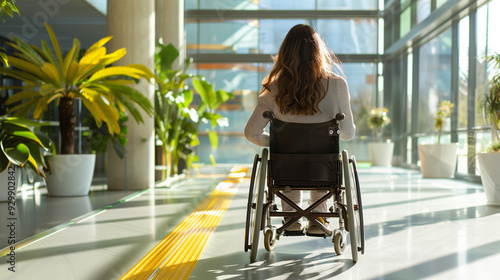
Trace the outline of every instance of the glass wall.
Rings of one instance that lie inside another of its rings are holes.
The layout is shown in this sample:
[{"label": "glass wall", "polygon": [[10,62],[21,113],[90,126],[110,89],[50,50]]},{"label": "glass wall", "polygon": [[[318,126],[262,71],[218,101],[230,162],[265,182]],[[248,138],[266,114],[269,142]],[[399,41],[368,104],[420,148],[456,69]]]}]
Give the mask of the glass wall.
[{"label": "glass wall", "polygon": [[[386,1],[385,13],[391,16],[384,21],[393,20],[399,24],[386,27],[385,64],[392,65],[407,53],[406,74],[401,83],[393,83],[394,87],[384,94],[394,97],[402,92],[406,92],[405,110],[399,115],[406,122],[405,133],[407,142],[401,152],[407,154],[400,164],[418,168],[417,143],[434,142],[437,134],[434,128],[434,117],[440,102],[444,100],[451,100],[455,105],[455,114],[445,122],[441,142],[457,142],[459,147],[457,172],[458,176],[468,176],[476,179],[475,154],[491,142],[491,125],[477,109],[481,97],[487,93],[490,79],[495,73],[492,63],[488,62],[487,56],[500,51],[500,40],[494,31],[496,26],[500,26],[500,19],[494,15],[500,13],[500,0],[490,1],[478,7],[476,1],[462,2],[432,0],[428,1],[412,0]],[[401,36],[411,33],[411,38],[407,42],[395,37],[387,38],[396,29]],[[388,80],[402,78],[398,73],[391,73],[384,78]],[[460,12],[451,16],[447,11],[453,8]],[[428,20],[433,13],[437,13],[432,22]],[[409,11],[415,7],[417,11]]]},{"label": "glass wall", "polygon": [[[334,1],[313,0],[305,1],[273,0],[247,1],[243,0],[231,1],[185,0],[187,56],[193,57],[195,62],[191,71],[204,76],[218,89],[233,92],[236,97],[221,106],[219,113],[229,119],[229,127],[219,128],[219,145],[216,151],[211,149],[205,132],[208,127],[201,127],[201,145],[196,149],[201,162],[209,162],[209,155],[213,154],[218,163],[250,162],[261,149],[248,142],[243,135],[244,127],[257,103],[259,93],[262,87],[261,82],[272,68],[271,56],[277,54],[281,44],[288,31],[297,24],[309,24],[325,39],[326,45],[341,58],[349,86],[355,121],[358,129],[356,139],[350,147],[359,147],[360,151],[372,132],[366,124],[367,113],[375,104],[378,85],[377,77],[382,75],[383,66],[378,69],[377,64],[380,60],[378,47],[379,23],[378,0]],[[272,11],[279,10],[279,15]],[[363,158],[368,158],[367,152]]]},{"label": "glass wall", "polygon": [[[430,133],[435,134],[434,123],[434,116],[436,115],[440,102],[446,100],[451,100],[451,30],[449,29],[420,48],[419,74],[418,109],[418,133]],[[443,129],[445,131],[450,131],[449,118]]]},{"label": "glass wall", "polygon": [[258,1],[250,0],[234,0],[230,1],[210,0],[185,0],[185,10],[192,10],[196,9],[205,10],[217,9],[224,10],[372,10],[377,9],[377,0],[358,0],[342,1],[320,0],[262,0]]}]

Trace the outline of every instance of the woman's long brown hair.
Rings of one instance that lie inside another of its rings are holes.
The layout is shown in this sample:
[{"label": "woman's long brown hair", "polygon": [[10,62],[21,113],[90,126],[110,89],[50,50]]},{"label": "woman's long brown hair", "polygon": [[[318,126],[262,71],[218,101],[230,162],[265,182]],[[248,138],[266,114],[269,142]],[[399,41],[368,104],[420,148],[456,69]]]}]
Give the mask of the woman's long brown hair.
[{"label": "woman's long brown hair", "polygon": [[330,51],[329,51],[320,35],[311,27],[307,25],[300,24],[295,26],[289,31],[281,45],[277,56],[273,57],[275,63],[268,77],[264,80],[262,92],[267,89],[270,90],[269,85],[274,81],[276,81],[278,92],[275,98],[275,101],[279,107],[282,114],[305,115],[313,115],[319,111],[318,103],[326,96],[326,91],[321,81],[322,78],[334,78],[339,77],[332,72],[332,67],[337,66],[340,73],[343,77],[339,59]]}]

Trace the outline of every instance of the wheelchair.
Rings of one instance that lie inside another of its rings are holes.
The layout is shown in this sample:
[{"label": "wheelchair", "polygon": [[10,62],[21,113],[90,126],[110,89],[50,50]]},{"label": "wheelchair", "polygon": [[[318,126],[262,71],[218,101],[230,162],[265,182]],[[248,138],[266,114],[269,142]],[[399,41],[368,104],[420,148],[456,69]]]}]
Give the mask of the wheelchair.
[{"label": "wheelchair", "polygon": [[[324,231],[324,238],[331,237],[336,255],[342,255],[347,244],[347,232],[349,235],[353,262],[357,262],[359,253],[364,254],[364,227],[362,205],[359,180],[355,156],[349,157],[346,149],[339,153],[339,122],[344,119],[344,114],[338,113],[335,118],[328,122],[309,124],[284,122],[275,118],[271,112],[265,112],[263,116],[270,119],[270,149],[264,148],[261,155],[255,154],[251,176],[246,216],[245,237],[244,251],[250,250],[250,260],[255,261],[258,249],[261,230],[264,238],[264,246],[267,251],[271,251],[280,237],[287,236],[287,228],[303,217],[316,225]],[[291,190],[325,190],[326,194],[318,201],[304,209],[299,206],[286,197],[286,192]],[[339,218],[339,228],[331,231],[327,230],[323,224],[316,219],[320,217]],[[279,197],[297,211],[289,212],[279,211],[274,197]],[[312,212],[316,207],[331,198],[333,203],[328,212]],[[274,217],[286,217],[290,219],[280,227],[273,225],[270,219]]]}]

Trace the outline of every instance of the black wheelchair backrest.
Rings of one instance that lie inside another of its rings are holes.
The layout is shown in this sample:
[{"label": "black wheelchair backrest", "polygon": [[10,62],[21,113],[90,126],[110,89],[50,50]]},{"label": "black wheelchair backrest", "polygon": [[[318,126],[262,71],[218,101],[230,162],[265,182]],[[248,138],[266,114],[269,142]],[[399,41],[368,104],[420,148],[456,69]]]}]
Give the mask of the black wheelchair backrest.
[{"label": "black wheelchair backrest", "polygon": [[337,114],[336,118],[326,122],[305,124],[306,123],[291,123],[282,121],[273,117],[271,113],[266,113],[265,117],[271,117],[270,126],[270,172],[275,185],[303,186],[320,185],[338,184],[341,170],[339,162],[340,157],[339,150],[339,123],[343,118],[344,114]]}]

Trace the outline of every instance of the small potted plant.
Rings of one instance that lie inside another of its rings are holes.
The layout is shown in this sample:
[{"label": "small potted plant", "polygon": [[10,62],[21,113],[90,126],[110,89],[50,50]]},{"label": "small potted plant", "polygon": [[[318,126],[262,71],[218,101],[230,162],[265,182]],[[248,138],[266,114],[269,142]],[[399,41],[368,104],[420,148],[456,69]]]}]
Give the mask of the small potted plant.
[{"label": "small potted plant", "polygon": [[441,141],[442,130],[446,120],[451,118],[453,112],[454,104],[449,101],[442,101],[436,114],[435,121],[435,128],[438,132],[437,141],[435,144],[427,143],[419,144],[419,153],[421,164],[421,171],[424,178],[450,178],[454,177],[456,168],[458,143],[450,143],[442,144]]},{"label": "small potted plant", "polygon": [[394,144],[389,140],[382,142],[382,128],[386,126],[392,122],[388,115],[388,109],[384,108],[373,108],[370,112],[367,122],[370,128],[372,128],[374,131],[376,142],[369,143],[370,161],[371,159],[372,166],[391,166],[392,162],[392,157],[394,148]]},{"label": "small potted plant", "polygon": [[491,79],[488,94],[480,98],[478,104],[478,110],[483,113],[484,118],[491,123],[492,141],[485,151],[477,154],[478,163],[481,179],[486,196],[488,205],[500,206],[500,173],[498,170],[498,166],[500,166],[500,139],[497,131],[500,129],[500,54],[497,53],[487,58],[493,62],[497,71],[496,75]]},{"label": "small potted plant", "polygon": [[24,84],[19,91],[6,101],[14,106],[8,111],[15,116],[24,116],[32,113],[35,119],[41,119],[50,103],[55,103],[59,110],[60,154],[47,156],[48,168],[46,183],[49,195],[58,196],[79,196],[88,194],[93,176],[95,161],[95,154],[75,154],[74,142],[76,119],[75,100],[79,99],[95,120],[98,128],[105,122],[111,135],[120,133],[120,113],[126,112],[138,122],[143,122],[141,110],[152,117],[153,106],[145,96],[130,86],[143,77],[149,81],[154,77],[153,73],[143,65],[112,66],[111,64],[121,59],[127,52],[123,48],[108,54],[104,46],[112,37],[103,38],[88,48],[80,59],[80,42],[75,38],[71,49],[63,56],[57,38],[47,22],[46,27],[51,39],[53,51],[44,40],[41,48],[27,44],[18,38],[12,37],[13,43],[8,43],[18,52],[7,58],[12,68],[0,67],[0,73],[22,80]]},{"label": "small potted plant", "polygon": [[21,168],[25,167],[30,169],[44,177],[43,167],[45,167],[45,162],[42,154],[42,150],[46,150],[49,146],[50,141],[46,135],[38,131],[34,132],[27,126],[36,126],[38,123],[22,118],[8,117],[4,116],[0,118],[0,201],[6,201],[15,199],[17,189],[21,183]]}]

